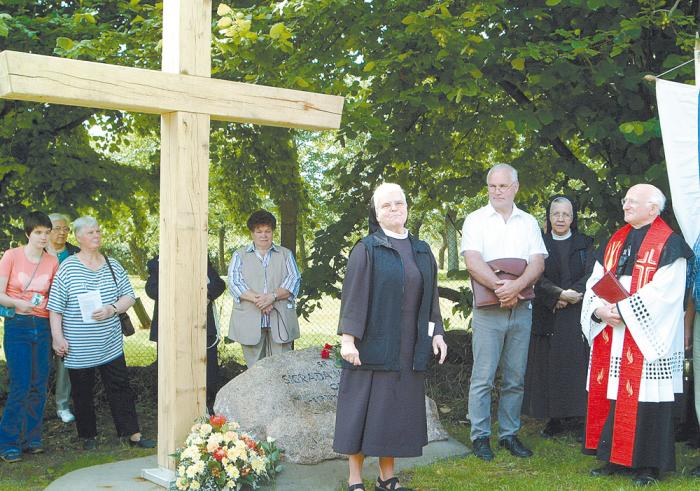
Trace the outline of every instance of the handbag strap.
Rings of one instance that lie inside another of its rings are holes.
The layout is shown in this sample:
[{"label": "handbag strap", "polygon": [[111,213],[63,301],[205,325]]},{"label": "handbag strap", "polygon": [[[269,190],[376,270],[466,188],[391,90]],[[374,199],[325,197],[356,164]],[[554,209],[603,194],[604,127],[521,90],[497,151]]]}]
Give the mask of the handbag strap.
[{"label": "handbag strap", "polygon": [[114,282],[117,289],[117,294],[118,292],[118,283],[113,269],[111,265],[108,257],[104,254],[101,255],[105,258],[105,259],[112,276]]},{"label": "handbag strap", "polygon": [[27,290],[34,278],[43,258],[44,253],[43,249],[38,262],[35,267],[33,272],[28,282],[23,289],[21,293],[23,293]]}]

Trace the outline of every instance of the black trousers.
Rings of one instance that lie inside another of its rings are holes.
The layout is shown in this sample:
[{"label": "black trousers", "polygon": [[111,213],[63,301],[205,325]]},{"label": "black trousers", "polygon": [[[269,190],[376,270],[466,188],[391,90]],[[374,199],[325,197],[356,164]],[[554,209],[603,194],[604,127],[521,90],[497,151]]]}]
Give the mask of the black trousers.
[{"label": "black trousers", "polygon": [[108,399],[112,416],[118,436],[123,437],[140,432],[135,406],[135,397],[130,385],[124,356],[123,354],[110,362],[96,367],[77,369],[68,369],[71,382],[71,391],[78,434],[79,438],[94,438],[97,434],[94,400],[95,371],[99,369]]}]

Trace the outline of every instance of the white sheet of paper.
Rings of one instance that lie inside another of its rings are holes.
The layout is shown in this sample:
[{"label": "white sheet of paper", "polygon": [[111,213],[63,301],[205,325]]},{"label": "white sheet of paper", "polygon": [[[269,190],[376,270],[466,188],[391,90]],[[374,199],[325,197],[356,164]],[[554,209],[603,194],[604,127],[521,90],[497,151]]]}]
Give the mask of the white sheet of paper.
[{"label": "white sheet of paper", "polygon": [[79,305],[83,323],[97,323],[92,317],[93,312],[98,309],[103,305],[99,291],[88,291],[88,292],[76,295]]}]

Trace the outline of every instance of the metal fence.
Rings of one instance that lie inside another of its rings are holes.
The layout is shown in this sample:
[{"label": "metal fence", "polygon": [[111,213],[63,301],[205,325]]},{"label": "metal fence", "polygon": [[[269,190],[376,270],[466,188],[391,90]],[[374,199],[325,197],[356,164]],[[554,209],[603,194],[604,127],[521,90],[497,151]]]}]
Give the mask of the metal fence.
[{"label": "metal fence", "polygon": [[[334,343],[338,341],[338,337],[336,333],[340,308],[340,300],[329,297],[324,297],[319,308],[315,309],[307,319],[299,318],[301,337],[295,341],[295,349],[300,349],[316,346],[322,346],[326,343]],[[136,328],[136,333],[125,339],[125,354],[128,366],[146,366],[152,364],[156,359],[156,343],[149,341],[149,330],[142,326],[134,310],[130,309],[129,313]],[[226,338],[233,302],[231,294],[227,291],[214,303],[216,319],[222,341],[219,345],[219,358],[222,363],[232,359],[243,365],[243,355],[240,347],[237,343],[227,342]],[[448,324],[451,329],[467,327],[467,321],[461,314],[452,312],[454,304],[450,301],[440,298],[440,305],[443,318],[449,321]],[[141,300],[148,316],[152,316],[154,302],[144,294],[144,281],[135,277],[130,277],[136,294]],[[450,286],[456,289],[461,282],[453,280],[440,281],[440,286]],[[4,359],[4,352],[0,350],[0,357]]]}]

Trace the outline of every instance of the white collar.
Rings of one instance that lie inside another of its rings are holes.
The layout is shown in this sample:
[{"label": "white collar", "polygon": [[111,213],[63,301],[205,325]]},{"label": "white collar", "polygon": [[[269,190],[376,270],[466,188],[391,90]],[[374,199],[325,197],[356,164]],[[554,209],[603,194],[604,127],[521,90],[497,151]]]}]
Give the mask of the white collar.
[{"label": "white collar", "polygon": [[[517,207],[515,203],[512,204],[513,208],[510,216],[509,219],[515,216],[523,214],[524,212]],[[490,201],[486,204],[486,208],[490,211],[488,212],[493,215],[494,214],[498,215],[502,217],[502,216],[493,206]]]},{"label": "white collar", "polygon": [[397,239],[404,239],[408,238],[408,230],[404,228],[404,233],[400,234],[391,231],[386,229],[382,228],[382,230],[387,237],[389,237]]},{"label": "white collar", "polygon": [[560,236],[556,234],[552,231],[551,234],[553,240],[557,241],[561,241],[566,240],[572,236],[572,234],[571,229],[569,229],[567,234],[563,236]]}]

